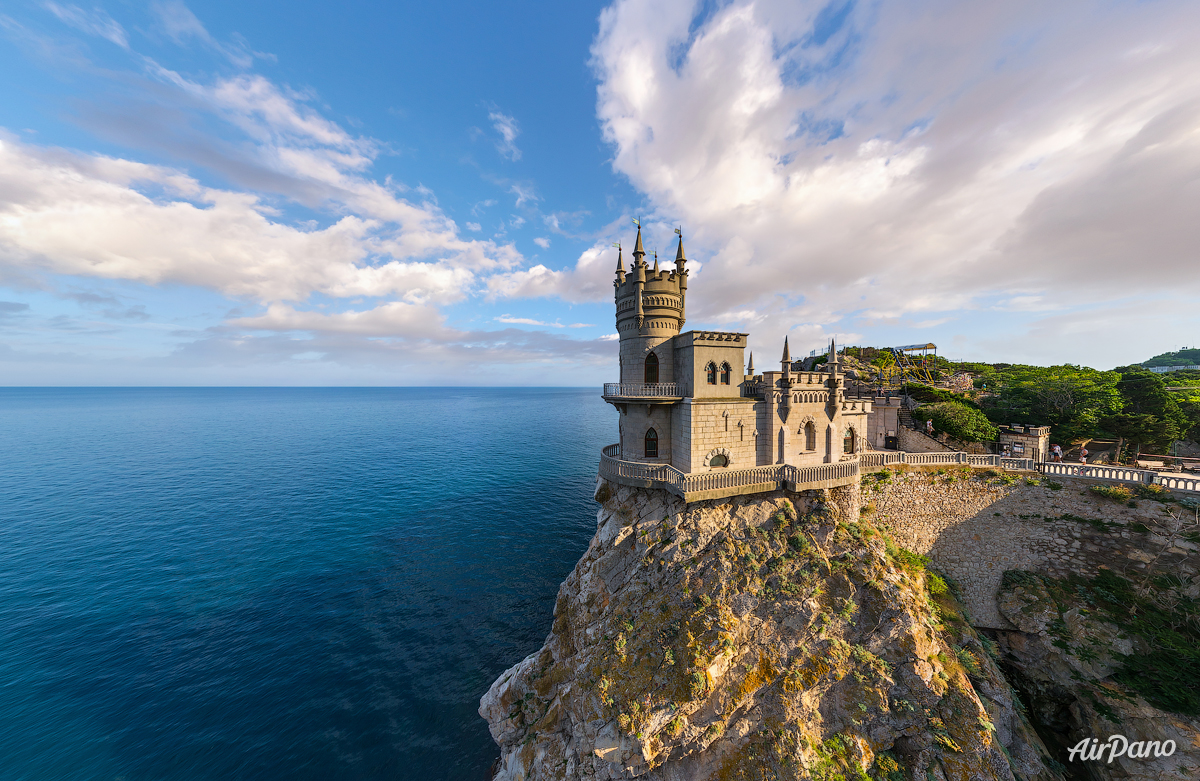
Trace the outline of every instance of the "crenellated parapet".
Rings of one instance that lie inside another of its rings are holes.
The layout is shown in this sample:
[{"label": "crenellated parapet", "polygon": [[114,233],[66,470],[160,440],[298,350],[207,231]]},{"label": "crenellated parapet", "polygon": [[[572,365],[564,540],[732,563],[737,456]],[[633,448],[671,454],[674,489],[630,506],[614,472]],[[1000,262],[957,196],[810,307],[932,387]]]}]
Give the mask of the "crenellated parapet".
[{"label": "crenellated parapet", "polygon": [[627,272],[624,266],[623,253],[619,251],[614,289],[617,331],[621,339],[642,336],[672,336],[679,333],[685,321],[685,310],[687,283],[686,259],[681,236],[673,268],[661,268],[656,254],[653,259],[653,265],[647,262],[639,226],[633,254],[633,263]]}]

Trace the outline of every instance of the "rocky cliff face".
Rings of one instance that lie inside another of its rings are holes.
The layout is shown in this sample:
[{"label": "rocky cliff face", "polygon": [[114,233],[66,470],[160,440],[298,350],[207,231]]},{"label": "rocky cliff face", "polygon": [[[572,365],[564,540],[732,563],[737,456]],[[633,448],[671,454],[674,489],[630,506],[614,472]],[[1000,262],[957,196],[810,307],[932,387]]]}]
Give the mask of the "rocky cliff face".
[{"label": "rocky cliff face", "polygon": [[767,494],[681,506],[662,493],[599,483],[598,531],[584,556],[559,591],[552,631],[542,649],[505,672],[482,699],[480,710],[502,752],[497,779],[853,779],[943,781],[990,779],[1045,781],[1062,778],[996,664],[999,649],[968,626],[952,588],[859,516],[857,489],[801,494]]},{"label": "rocky cliff face", "polygon": [[[1105,781],[1153,781],[1200,778],[1200,610],[1186,593],[1191,587],[1163,576],[1158,583],[1141,583],[1107,571],[1094,578],[1072,577],[1059,579],[1011,570],[1006,573],[998,600],[1002,612],[1020,630],[997,632],[1006,671],[1030,705],[1032,715],[1055,755],[1069,757],[1064,763],[1077,770],[1077,777]],[[1089,737],[1106,744],[1113,735],[1122,736],[1113,749],[1093,761],[1070,756],[1070,749]]]}]

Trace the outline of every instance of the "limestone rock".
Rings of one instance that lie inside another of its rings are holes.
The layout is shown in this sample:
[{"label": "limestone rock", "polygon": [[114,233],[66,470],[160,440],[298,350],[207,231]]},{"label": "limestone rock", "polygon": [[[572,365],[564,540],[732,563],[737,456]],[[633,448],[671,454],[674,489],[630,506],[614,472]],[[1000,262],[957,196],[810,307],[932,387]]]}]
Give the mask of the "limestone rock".
[{"label": "limestone rock", "polygon": [[600,484],[597,535],[559,592],[552,630],[542,648],[501,675],[481,700],[480,711],[500,749],[499,781],[558,779],[682,779],[837,778],[907,779],[1052,781],[1060,779],[983,640],[968,625],[959,602],[941,580],[927,574],[918,558],[899,550],[876,528],[859,520],[857,488],[799,494],[774,493],[681,505],[663,492]]}]

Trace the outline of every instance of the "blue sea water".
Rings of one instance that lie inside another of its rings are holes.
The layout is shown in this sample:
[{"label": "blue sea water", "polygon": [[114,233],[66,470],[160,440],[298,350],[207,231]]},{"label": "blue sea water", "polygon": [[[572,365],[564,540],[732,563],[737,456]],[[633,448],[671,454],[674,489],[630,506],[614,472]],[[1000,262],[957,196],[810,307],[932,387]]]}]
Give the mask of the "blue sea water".
[{"label": "blue sea water", "polygon": [[555,593],[594,533],[593,483],[601,446],[615,440],[615,417],[592,389],[31,389],[5,388],[0,393],[0,774],[3,781],[231,779],[485,779],[497,752],[475,708],[497,674],[540,646],[550,626]]}]

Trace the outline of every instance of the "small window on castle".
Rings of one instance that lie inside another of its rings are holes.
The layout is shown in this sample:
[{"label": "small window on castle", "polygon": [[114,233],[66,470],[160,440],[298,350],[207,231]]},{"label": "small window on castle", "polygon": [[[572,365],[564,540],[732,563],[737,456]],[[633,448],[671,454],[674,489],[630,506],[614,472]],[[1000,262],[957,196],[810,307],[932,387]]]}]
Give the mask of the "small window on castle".
[{"label": "small window on castle", "polygon": [[713,385],[717,384],[717,369],[714,363],[709,363],[706,368],[707,376],[707,383]]},{"label": "small window on castle", "polygon": [[816,431],[814,424],[811,421],[806,423],[804,427],[805,449],[809,451],[815,451],[817,446]]},{"label": "small window on castle", "polygon": [[844,453],[851,454],[855,452],[855,435],[853,429],[847,429],[844,440]]},{"label": "small window on castle", "polygon": [[712,457],[709,463],[710,467],[724,467],[728,466],[728,459],[725,455],[719,454]]},{"label": "small window on castle", "polygon": [[658,458],[658,438],[655,430],[652,428],[646,432],[644,439],[645,453],[645,457],[650,458]]},{"label": "small window on castle", "polygon": [[721,369],[721,375],[720,382],[724,385],[731,385],[731,366],[727,363],[723,363]]},{"label": "small window on castle", "polygon": [[645,360],[644,371],[644,382],[647,384],[654,384],[659,382],[659,362],[655,353],[651,352],[647,356]]}]

